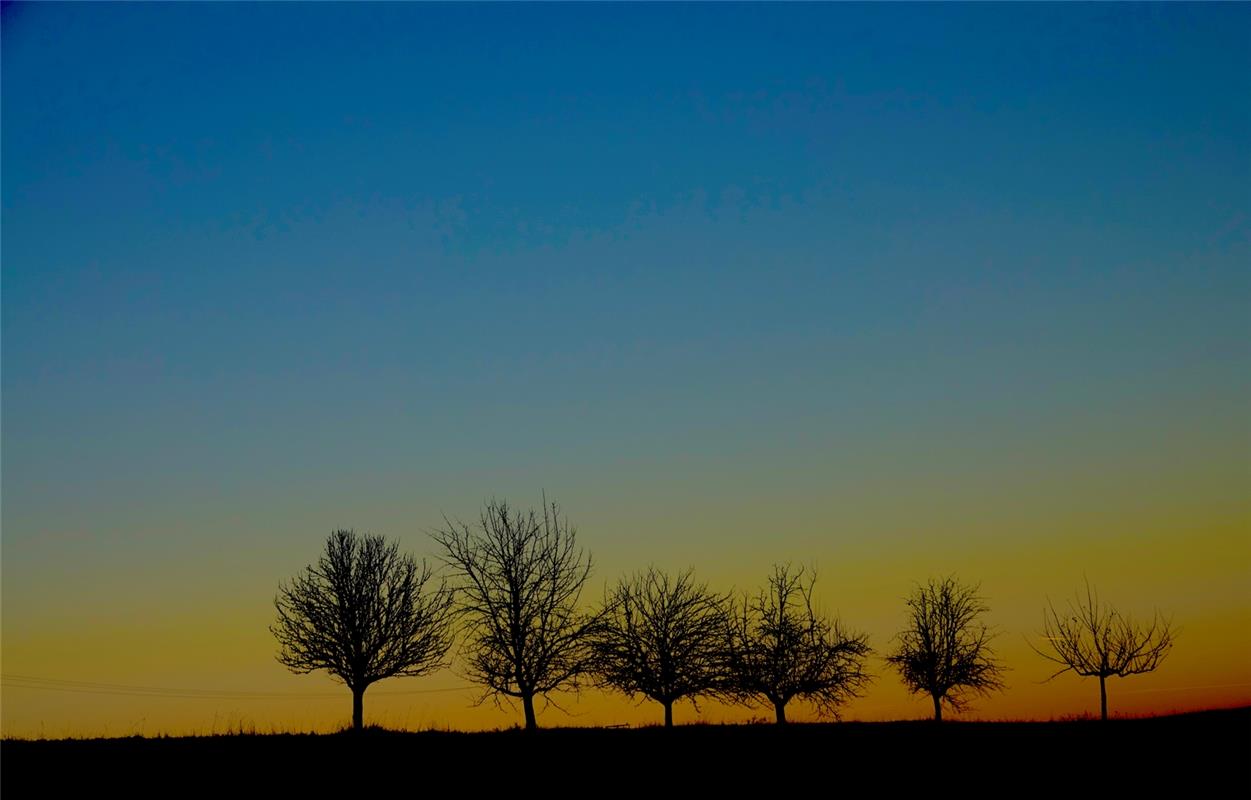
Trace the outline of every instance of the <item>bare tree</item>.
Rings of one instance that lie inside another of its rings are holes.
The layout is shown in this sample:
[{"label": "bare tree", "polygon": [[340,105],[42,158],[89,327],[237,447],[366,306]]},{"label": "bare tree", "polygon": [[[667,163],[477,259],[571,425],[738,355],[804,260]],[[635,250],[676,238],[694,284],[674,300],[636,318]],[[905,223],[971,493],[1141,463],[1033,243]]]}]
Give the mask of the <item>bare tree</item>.
[{"label": "bare tree", "polygon": [[476,527],[447,521],[447,527],[431,534],[444,550],[444,561],[453,569],[458,585],[465,636],[464,653],[468,678],[486,686],[484,698],[517,697],[522,701],[527,731],[537,728],[534,699],[564,688],[576,689],[592,663],[589,638],[596,628],[596,616],[579,610],[580,595],[591,570],[591,557],[576,546],[576,530],[561,516],[555,503],[548,505],[545,498],[541,514],[511,509],[506,502],[489,502]]},{"label": "bare tree", "polygon": [[988,610],[979,594],[979,587],[963,585],[952,576],[941,580],[931,579],[926,586],[918,586],[906,602],[908,607],[908,628],[896,636],[900,646],[886,660],[898,669],[905,685],[912,693],[928,693],[933,700],[935,721],[941,721],[943,700],[958,712],[968,706],[968,693],[986,694],[1003,688],[1002,674],[1006,669],[995,659],[989,643],[993,637],[988,628],[978,618]]},{"label": "bare tree", "polygon": [[389,543],[380,536],[337,530],[329,536],[321,559],[280,589],[275,599],[278,621],[270,629],[281,645],[277,660],[294,672],[302,674],[324,669],[348,686],[353,695],[353,729],[363,728],[363,696],[369,684],[395,676],[421,676],[444,666],[442,659],[450,648],[453,594],[443,583],[426,592],[433,575],[424,560],[419,564],[410,556],[400,554],[396,543]]},{"label": "bare tree", "polygon": [[1099,678],[1101,719],[1108,719],[1106,679],[1113,676],[1122,677],[1154,671],[1173,646],[1176,634],[1171,622],[1155,612],[1150,623],[1146,624],[1136,622],[1112,607],[1101,605],[1097,593],[1087,582],[1085,599],[1078,594],[1074,601],[1069,601],[1067,614],[1059,613],[1049,600],[1044,616],[1043,639],[1047,641],[1052,652],[1046,652],[1030,645],[1040,656],[1063,666],[1047,680],[1071,670],[1078,676]]},{"label": "bare tree", "polygon": [[606,597],[594,646],[596,672],[601,682],[630,696],[641,695],[663,704],[665,728],[673,727],[672,704],[684,698],[694,701],[698,696],[715,692],[724,682],[724,644],[726,637],[728,597],[712,594],[705,584],[696,584],[690,569],[673,578],[651,566],[646,572],[619,581]]},{"label": "bare tree", "polygon": [[796,697],[814,703],[819,714],[837,718],[839,706],[860,695],[872,678],[865,670],[865,660],[871,652],[866,634],[847,632],[837,618],[832,621],[818,615],[813,606],[812,595],[816,574],[804,578],[805,570],[776,564],[765,589],[753,598],[745,596],[731,617],[727,649],[731,694],[749,702],[766,702],[774,709],[778,725],[786,723],[785,708]]}]

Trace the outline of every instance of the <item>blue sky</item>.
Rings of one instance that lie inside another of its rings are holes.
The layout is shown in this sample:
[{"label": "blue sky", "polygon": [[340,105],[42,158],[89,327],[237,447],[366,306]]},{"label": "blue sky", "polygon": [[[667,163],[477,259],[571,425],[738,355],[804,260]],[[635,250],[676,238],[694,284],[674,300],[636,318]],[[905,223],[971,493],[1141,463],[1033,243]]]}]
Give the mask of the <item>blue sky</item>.
[{"label": "blue sky", "polygon": [[[160,463],[171,435],[205,454],[214,471],[235,453],[299,446],[331,414],[348,439],[449,420],[469,440],[561,419],[618,432],[629,451],[635,429],[680,429],[767,413],[819,417],[849,397],[870,423],[891,396],[966,403],[998,391],[1027,406],[1056,383],[1082,403],[1102,380],[1229,381],[1228,360],[1245,358],[1248,97],[1247,10],[1237,7],[523,6],[9,5],[4,24],[4,431],[14,487],[121,470],[111,436]],[[885,382],[886,396],[856,397],[865,382]]]}]

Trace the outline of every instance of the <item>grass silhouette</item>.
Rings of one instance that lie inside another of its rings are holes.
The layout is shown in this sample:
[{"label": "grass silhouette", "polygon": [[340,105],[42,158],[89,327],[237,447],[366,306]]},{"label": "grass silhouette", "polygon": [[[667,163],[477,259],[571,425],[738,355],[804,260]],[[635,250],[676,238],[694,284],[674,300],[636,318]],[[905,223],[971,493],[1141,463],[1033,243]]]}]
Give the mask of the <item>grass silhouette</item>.
[{"label": "grass silhouette", "polygon": [[125,789],[129,796],[169,796],[171,792],[250,794],[266,787],[323,797],[341,785],[352,792],[416,790],[438,786],[472,795],[522,789],[544,796],[583,796],[639,789],[732,796],[816,783],[833,793],[951,788],[980,796],[1017,793],[1033,784],[1064,784],[1082,795],[1095,791],[1132,792],[1245,793],[1251,786],[1251,706],[1152,718],[1037,722],[873,722],[793,723],[787,726],[698,724],[679,727],[509,729],[487,732],[438,730],[397,731],[375,726],[333,733],[257,732],[243,727],[201,736],[40,740],[7,738],[0,747],[2,790],[21,797],[34,792]]}]

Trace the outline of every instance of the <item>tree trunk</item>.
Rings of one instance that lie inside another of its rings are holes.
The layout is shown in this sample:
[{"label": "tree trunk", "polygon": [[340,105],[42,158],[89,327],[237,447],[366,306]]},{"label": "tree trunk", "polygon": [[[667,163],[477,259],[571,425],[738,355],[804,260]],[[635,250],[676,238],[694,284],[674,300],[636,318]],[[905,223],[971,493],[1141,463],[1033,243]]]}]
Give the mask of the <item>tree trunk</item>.
[{"label": "tree trunk", "polygon": [[533,731],[537,729],[537,722],[534,707],[534,700],[532,692],[523,695],[522,699],[525,717],[525,729],[528,731]]},{"label": "tree trunk", "polygon": [[1106,676],[1100,674],[1101,717],[1101,721],[1106,721],[1108,717],[1107,710],[1106,680]]},{"label": "tree trunk", "polygon": [[933,695],[934,713],[934,719],[937,723],[942,721],[942,716],[941,697],[938,695]]},{"label": "tree trunk", "polygon": [[776,722],[778,725],[782,725],[786,724],[785,709],[785,702],[775,702]]},{"label": "tree trunk", "polygon": [[363,697],[365,689],[352,687],[353,699],[353,730],[358,732],[362,730],[363,726]]},{"label": "tree trunk", "polygon": [[664,722],[666,730],[673,728],[672,701],[664,701]]}]

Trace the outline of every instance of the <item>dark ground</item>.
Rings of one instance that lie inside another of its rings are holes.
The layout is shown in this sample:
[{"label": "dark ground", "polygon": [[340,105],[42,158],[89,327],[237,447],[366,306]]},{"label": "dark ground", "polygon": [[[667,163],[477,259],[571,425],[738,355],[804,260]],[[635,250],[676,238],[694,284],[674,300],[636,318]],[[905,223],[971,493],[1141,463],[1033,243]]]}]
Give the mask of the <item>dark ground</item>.
[{"label": "dark ground", "polygon": [[0,787],[6,797],[121,790],[126,796],[178,796],[225,792],[250,796],[263,791],[320,797],[345,787],[351,797],[378,794],[419,798],[430,794],[476,796],[501,789],[515,796],[670,795],[813,794],[835,798],[850,792],[896,795],[902,790],[919,789],[955,796],[1041,795],[1069,800],[1104,792],[1109,797],[1168,795],[1246,797],[1251,793],[1251,711],[1251,707],[1148,719],[1036,723],[851,723],[680,727],[674,730],[563,729],[482,733],[403,733],[369,730],[359,735],[228,735],[208,737],[33,741],[5,740],[0,746]]}]

